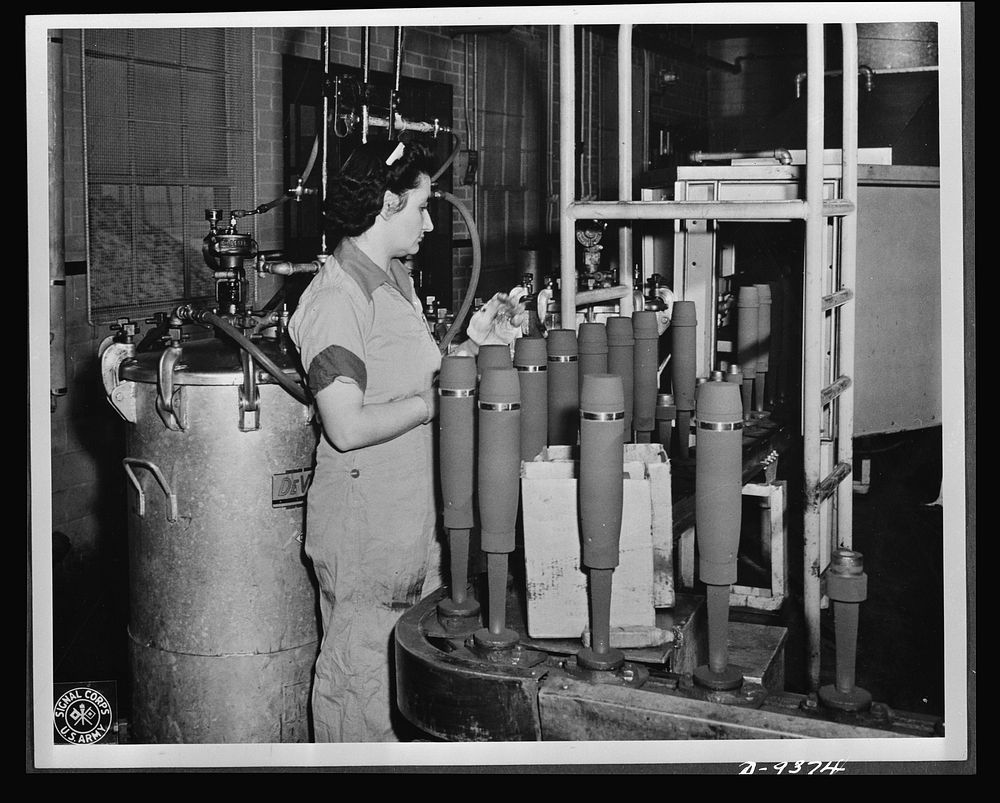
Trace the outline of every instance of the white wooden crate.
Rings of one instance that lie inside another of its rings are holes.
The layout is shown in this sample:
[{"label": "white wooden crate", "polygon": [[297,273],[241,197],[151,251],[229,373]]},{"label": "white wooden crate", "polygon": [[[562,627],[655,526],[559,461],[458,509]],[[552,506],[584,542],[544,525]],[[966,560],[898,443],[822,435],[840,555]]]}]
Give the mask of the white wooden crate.
[{"label": "white wooden crate", "polygon": [[[531,638],[577,638],[590,626],[586,571],[582,566],[577,479],[578,469],[570,446],[552,446],[544,450],[535,460],[522,462],[521,472],[524,545],[526,569],[527,629]],[[625,444],[623,464],[623,508],[619,563],[612,577],[611,627],[654,626],[656,607],[673,607],[674,595],[670,462],[659,444]]]}]

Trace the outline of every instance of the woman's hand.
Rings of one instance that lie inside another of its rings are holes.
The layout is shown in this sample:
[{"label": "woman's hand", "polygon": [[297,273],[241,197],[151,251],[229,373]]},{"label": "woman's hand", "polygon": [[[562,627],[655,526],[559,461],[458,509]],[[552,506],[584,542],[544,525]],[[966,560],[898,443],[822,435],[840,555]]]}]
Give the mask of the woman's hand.
[{"label": "woman's hand", "polygon": [[490,344],[510,345],[523,333],[522,326],[527,317],[527,313],[521,300],[526,294],[526,287],[516,287],[509,293],[497,293],[479,310],[471,317],[467,329],[467,336],[479,346]]}]

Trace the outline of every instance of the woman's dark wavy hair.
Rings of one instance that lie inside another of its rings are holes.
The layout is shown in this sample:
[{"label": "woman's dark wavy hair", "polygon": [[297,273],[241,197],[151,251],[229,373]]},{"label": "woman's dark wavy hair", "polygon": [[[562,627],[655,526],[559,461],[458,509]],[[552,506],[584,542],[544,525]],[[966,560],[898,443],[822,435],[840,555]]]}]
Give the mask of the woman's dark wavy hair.
[{"label": "woman's dark wavy hair", "polygon": [[427,147],[420,142],[405,142],[402,155],[390,165],[386,165],[386,160],[394,151],[399,143],[395,140],[369,142],[361,145],[350,155],[336,175],[330,178],[324,215],[331,230],[339,236],[357,236],[372,226],[383,204],[385,190],[402,195],[418,186],[421,174],[433,175],[434,159]]}]

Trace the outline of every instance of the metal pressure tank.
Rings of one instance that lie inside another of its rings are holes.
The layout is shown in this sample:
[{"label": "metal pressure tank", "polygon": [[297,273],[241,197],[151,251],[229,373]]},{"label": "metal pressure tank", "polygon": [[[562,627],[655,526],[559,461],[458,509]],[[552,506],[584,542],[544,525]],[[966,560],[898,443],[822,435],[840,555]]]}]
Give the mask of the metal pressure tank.
[{"label": "metal pressure tank", "polygon": [[[132,677],[130,740],[140,743],[269,743],[309,741],[308,716],[312,667],[320,644],[316,591],[304,549],[305,495],[311,480],[316,437],[311,406],[293,397],[244,352],[219,337],[169,345],[164,351],[124,354],[103,368],[111,402],[129,422],[124,470],[129,484],[128,520],[130,608],[128,631]],[[298,379],[292,354],[274,341],[261,340],[257,347],[288,376]]]}]

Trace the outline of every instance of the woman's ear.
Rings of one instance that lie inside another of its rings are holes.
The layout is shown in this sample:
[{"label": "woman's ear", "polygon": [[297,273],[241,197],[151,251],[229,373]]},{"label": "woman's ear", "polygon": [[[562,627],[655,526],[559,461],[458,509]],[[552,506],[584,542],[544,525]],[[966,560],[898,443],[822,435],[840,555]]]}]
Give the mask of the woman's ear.
[{"label": "woman's ear", "polygon": [[398,195],[390,190],[386,190],[383,197],[383,203],[379,215],[384,219],[388,221],[402,206],[402,198]]}]

